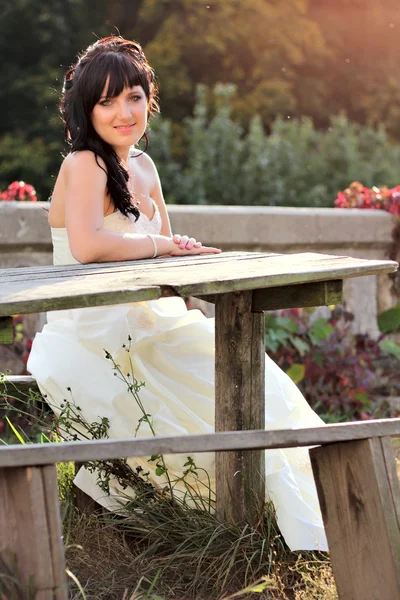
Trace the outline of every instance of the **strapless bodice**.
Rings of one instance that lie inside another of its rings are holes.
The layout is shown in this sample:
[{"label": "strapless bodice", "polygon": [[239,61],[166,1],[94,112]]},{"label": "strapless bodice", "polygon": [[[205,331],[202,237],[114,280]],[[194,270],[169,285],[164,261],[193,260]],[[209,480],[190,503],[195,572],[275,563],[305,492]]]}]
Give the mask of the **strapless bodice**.
[{"label": "strapless bodice", "polygon": [[[104,217],[104,229],[111,231],[122,233],[155,234],[160,234],[162,225],[160,212],[157,205],[153,200],[154,212],[154,216],[150,219],[142,212],[136,222],[133,215],[127,217],[118,211],[110,214]],[[51,228],[51,233],[53,248],[53,264],[58,265],[79,263],[71,253],[68,236],[66,228]]]}]

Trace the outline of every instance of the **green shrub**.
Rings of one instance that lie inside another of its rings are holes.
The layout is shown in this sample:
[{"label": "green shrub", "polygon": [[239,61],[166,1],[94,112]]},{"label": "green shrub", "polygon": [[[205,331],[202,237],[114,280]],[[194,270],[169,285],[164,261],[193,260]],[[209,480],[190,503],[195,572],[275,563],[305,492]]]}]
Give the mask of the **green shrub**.
[{"label": "green shrub", "polygon": [[399,182],[398,167],[400,160],[400,145],[391,144],[383,127],[362,126],[349,121],[345,114],[332,117],[330,127],[325,131],[316,130],[310,118],[290,120],[279,118],[273,123],[269,134],[265,133],[260,115],[253,116],[248,132],[244,133],[239,123],[233,120],[231,115],[232,101],[237,88],[230,84],[218,84],[213,91],[215,98],[215,114],[208,116],[208,89],[204,86],[198,86],[194,115],[183,122],[182,126],[186,143],[185,151],[179,154],[185,158],[179,162],[172,155],[173,138],[171,126],[160,119],[156,121],[149,151],[159,167],[166,197],[169,202],[192,204],[307,206],[332,206],[338,190],[346,187],[349,181],[362,180],[367,185],[395,185]]},{"label": "green shrub", "polygon": [[395,308],[380,314],[379,324],[382,332],[377,341],[364,334],[352,334],[351,323],[355,316],[339,307],[333,307],[328,318],[311,319],[313,309],[290,309],[265,314],[266,330],[265,342],[268,354],[293,380],[299,387],[314,410],[327,422],[376,418],[397,416],[397,411],[387,403],[382,403],[382,392],[395,393],[400,388],[400,375],[399,370],[400,346],[394,342],[385,338],[386,334],[396,330],[398,326],[398,313]]},{"label": "green shrub", "polygon": [[[330,127],[325,131],[316,130],[310,118],[292,119],[277,118],[266,133],[260,115],[254,114],[247,132],[232,116],[234,97],[240,92],[233,84],[217,84],[211,92],[205,85],[198,85],[194,114],[177,124],[158,116],[151,121],[149,153],[157,165],[167,201],[171,203],[192,204],[305,206],[332,206],[338,191],[347,187],[349,181],[362,181],[368,187],[386,185],[390,187],[399,184],[400,144],[391,144],[384,127],[362,126],[350,121],[344,114],[332,117]],[[0,137],[0,189],[5,189],[10,182],[16,180],[28,181],[37,189],[39,200],[47,200],[54,184],[54,177],[61,162],[63,146],[60,127],[60,143],[51,143],[40,137],[28,140],[21,135]],[[210,115],[209,105],[215,107]],[[210,102],[210,93],[215,97]]]}]

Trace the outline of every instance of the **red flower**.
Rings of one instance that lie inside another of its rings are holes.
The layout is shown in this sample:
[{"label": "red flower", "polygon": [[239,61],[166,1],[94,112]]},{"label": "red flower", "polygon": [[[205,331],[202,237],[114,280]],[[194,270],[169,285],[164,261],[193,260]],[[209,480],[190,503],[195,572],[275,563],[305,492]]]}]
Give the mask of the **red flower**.
[{"label": "red flower", "polygon": [[35,202],[37,201],[36,191],[32,185],[27,184],[23,181],[14,181],[8,186],[7,190],[0,193],[0,200],[8,201],[15,200],[29,200]]},{"label": "red flower", "polygon": [[400,218],[400,185],[390,189],[385,186],[380,188],[374,187],[370,189],[358,182],[354,182],[342,192],[339,192],[334,204],[338,208],[352,208],[384,210]]}]

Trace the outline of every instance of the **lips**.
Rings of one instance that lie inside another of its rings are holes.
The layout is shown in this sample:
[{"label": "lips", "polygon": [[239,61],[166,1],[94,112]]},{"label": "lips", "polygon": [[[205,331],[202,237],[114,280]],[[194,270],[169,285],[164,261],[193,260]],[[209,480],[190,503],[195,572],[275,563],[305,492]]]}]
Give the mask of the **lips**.
[{"label": "lips", "polygon": [[114,126],[114,128],[118,131],[122,133],[130,132],[133,129],[134,125],[135,124],[130,124],[128,125]]}]

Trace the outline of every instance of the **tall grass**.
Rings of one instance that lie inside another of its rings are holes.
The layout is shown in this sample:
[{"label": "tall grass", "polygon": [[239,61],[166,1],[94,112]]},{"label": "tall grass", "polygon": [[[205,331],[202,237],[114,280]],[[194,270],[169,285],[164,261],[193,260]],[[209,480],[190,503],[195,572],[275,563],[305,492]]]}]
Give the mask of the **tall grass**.
[{"label": "tall grass", "polygon": [[[136,490],[134,500],[121,493],[121,510],[117,513],[81,514],[75,506],[73,480],[75,470],[72,463],[58,465],[59,492],[70,589],[70,600],[138,600],[142,598],[165,600],[230,600],[236,598],[254,598],[288,600],[337,599],[336,593],[327,558],[322,553],[290,552],[279,532],[272,504],[267,503],[259,516],[257,525],[219,523],[212,511],[213,499],[210,493],[187,483],[185,496],[173,494],[175,479],[168,477],[168,486],[158,490],[142,475],[132,470],[124,460],[111,461],[94,461],[89,465],[99,476],[99,481],[105,491],[112,477]],[[67,440],[82,437],[107,437],[108,423],[103,419],[88,425],[73,400],[65,401],[60,414],[51,425],[42,399],[28,393],[26,400],[13,398],[11,389],[2,393],[1,403],[10,417],[13,411],[20,411],[24,418],[32,417],[31,428],[35,433],[34,440],[62,442],[61,433]],[[123,375],[113,361],[112,368],[125,382],[140,407],[140,386],[132,376]],[[19,424],[14,424],[15,439],[29,443],[29,437]],[[4,566],[0,564],[0,582],[11,580]],[[189,457],[187,475],[195,476],[196,467]],[[162,469],[166,469],[162,456],[150,457]],[[34,596],[14,595],[16,600],[34,600]],[[151,419],[143,407],[143,420]],[[1,600],[14,600],[8,592]],[[184,474],[178,481],[187,481]]]}]

